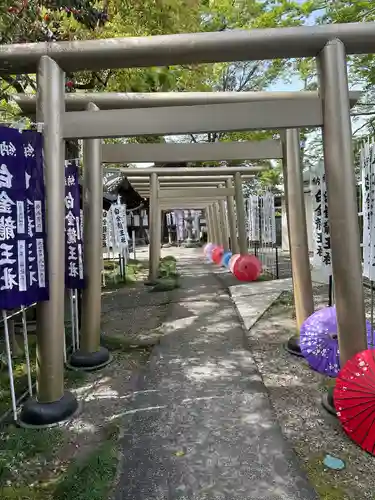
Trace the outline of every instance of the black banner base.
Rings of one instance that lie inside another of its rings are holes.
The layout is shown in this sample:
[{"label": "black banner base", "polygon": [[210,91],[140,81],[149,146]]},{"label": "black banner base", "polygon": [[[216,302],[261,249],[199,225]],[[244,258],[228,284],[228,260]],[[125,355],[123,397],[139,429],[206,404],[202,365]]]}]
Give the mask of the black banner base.
[{"label": "black banner base", "polygon": [[61,399],[57,401],[49,403],[41,403],[34,399],[27,400],[21,410],[18,422],[20,427],[31,428],[46,428],[55,426],[67,420],[73,416],[78,409],[78,404],[77,400],[73,394],[67,391],[66,391]]},{"label": "black banner base", "polygon": [[336,409],[334,403],[333,390],[334,392],[333,388],[330,388],[323,394],[321,399],[321,403],[323,407],[327,412],[336,417],[337,417],[337,414]]},{"label": "black banner base", "polygon": [[84,351],[80,349],[72,353],[66,366],[71,369],[85,371],[95,371],[100,369],[108,365],[112,359],[108,350],[104,347],[100,347],[98,351],[89,353]]},{"label": "black banner base", "polygon": [[292,336],[284,346],[285,350],[289,353],[295,356],[300,357],[304,357],[301,351],[300,345],[300,341],[299,336]]}]

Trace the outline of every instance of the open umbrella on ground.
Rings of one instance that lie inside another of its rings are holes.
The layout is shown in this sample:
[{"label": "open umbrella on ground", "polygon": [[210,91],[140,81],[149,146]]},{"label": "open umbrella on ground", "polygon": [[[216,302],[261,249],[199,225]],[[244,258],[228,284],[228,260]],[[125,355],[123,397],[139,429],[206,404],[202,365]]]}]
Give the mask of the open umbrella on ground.
[{"label": "open umbrella on ground", "polygon": [[234,264],[233,269],[233,273],[236,278],[240,281],[249,282],[254,281],[260,276],[261,272],[261,264],[258,258],[253,255],[243,255],[238,258]]},{"label": "open umbrella on ground", "polygon": [[208,262],[212,263],[213,261],[213,252],[217,247],[217,245],[216,244],[212,244],[206,251],[206,255],[205,255]]},{"label": "open umbrella on ground", "polygon": [[221,261],[222,266],[228,268],[229,266],[229,262],[232,256],[232,252],[228,251],[223,254],[222,263]]},{"label": "open umbrella on ground", "polygon": [[220,265],[223,257],[224,252],[224,248],[221,246],[216,246],[216,247],[212,252],[212,260],[215,264]]},{"label": "open umbrella on ground", "polygon": [[375,351],[372,349],[360,352],[347,362],[339,374],[336,383],[333,396],[337,415],[342,424],[344,430],[349,437],[362,448],[373,455],[375,454]]},{"label": "open umbrella on ground", "polygon": [[[300,331],[300,342],[301,352],[308,362],[311,368],[318,372],[330,377],[337,377],[340,369],[338,338],[338,330],[336,312],[335,306],[331,307],[326,307],[315,312],[302,324]],[[370,322],[366,322],[367,337],[370,345],[372,342],[372,330]]]},{"label": "open umbrella on ground", "polygon": [[233,254],[229,261],[229,268],[232,273],[233,273],[235,262],[242,256],[239,254]]},{"label": "open umbrella on ground", "polygon": [[210,242],[208,242],[203,248],[203,252],[205,257],[207,257],[209,253],[215,246],[216,245]]}]

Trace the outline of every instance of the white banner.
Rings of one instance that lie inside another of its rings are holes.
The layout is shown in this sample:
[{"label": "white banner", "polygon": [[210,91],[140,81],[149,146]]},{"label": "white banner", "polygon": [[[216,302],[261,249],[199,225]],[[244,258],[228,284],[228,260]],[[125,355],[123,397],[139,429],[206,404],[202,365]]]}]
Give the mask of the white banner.
[{"label": "white banner", "polygon": [[103,240],[108,250],[116,251],[124,249],[128,246],[128,236],[126,206],[122,204],[112,204],[110,208],[107,212],[103,211]]},{"label": "white banner", "polygon": [[148,227],[149,223],[148,222],[148,215],[146,210],[142,210],[141,212],[142,222],[143,227]]},{"label": "white banner", "polygon": [[115,246],[119,249],[123,250],[128,244],[127,216],[126,213],[126,205],[122,204],[119,202],[111,206],[113,224],[114,232],[114,240]]},{"label": "white banner", "polygon": [[263,243],[270,244],[276,244],[276,228],[275,213],[274,194],[268,192],[261,197],[261,207],[262,211],[261,215],[262,227],[262,239]]},{"label": "white banner", "polygon": [[371,281],[375,281],[375,215],[374,211],[375,207],[375,144],[365,144],[362,149],[360,156],[362,180],[362,201],[363,223],[363,275]]},{"label": "white banner", "polygon": [[327,192],[324,171],[324,167],[321,162],[319,166],[311,175],[310,180],[312,203],[313,225],[313,248],[314,254],[312,263],[314,267],[324,270],[328,276],[332,274],[331,261],[331,250],[328,211]]},{"label": "white banner", "polygon": [[106,230],[105,235],[106,247],[109,249],[114,246],[114,242],[113,221],[113,217],[111,209],[110,209],[106,212],[105,223],[103,226],[105,225]]},{"label": "white banner", "polygon": [[250,195],[248,199],[248,223],[249,241],[259,241],[260,234],[259,229],[259,197],[256,195]]},{"label": "white banner", "polygon": [[184,233],[185,235],[184,226],[184,220],[183,211],[181,210],[177,210],[175,211],[174,211],[176,223],[176,226],[177,240],[180,241],[184,240]]},{"label": "white banner", "polygon": [[193,221],[193,227],[195,238],[197,238],[198,240],[200,233],[200,220],[201,212],[197,210],[194,210],[190,213],[192,213]]},{"label": "white banner", "polygon": [[137,214],[133,214],[133,224],[135,227],[139,227],[140,225],[140,216]]}]

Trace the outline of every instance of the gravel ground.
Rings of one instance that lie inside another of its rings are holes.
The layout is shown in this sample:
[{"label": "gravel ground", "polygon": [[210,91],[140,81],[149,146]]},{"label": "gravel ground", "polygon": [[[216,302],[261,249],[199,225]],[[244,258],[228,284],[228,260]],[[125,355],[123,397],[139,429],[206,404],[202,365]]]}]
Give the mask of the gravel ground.
[{"label": "gravel ground", "polygon": [[[283,345],[295,331],[294,311],[291,295],[285,292],[247,335],[251,349],[260,371],[285,435],[290,440],[308,473],[310,479],[324,500],[344,500],[375,499],[375,477],[374,473],[375,458],[364,452],[344,435],[338,420],[326,413],[320,403],[322,392],[333,383],[332,379],[323,376],[311,370],[303,359],[293,357],[284,350]],[[342,459],[347,466],[343,471],[335,472],[325,468],[322,461],[326,454]],[[328,286],[321,286],[314,289],[315,302],[317,307],[328,304]],[[367,317],[371,317],[370,304],[370,291],[366,290]]]},{"label": "gravel ground", "polygon": [[103,294],[102,303],[102,329],[103,335],[109,334],[112,336],[122,336],[135,341],[139,338],[143,338],[159,328],[167,313],[170,300],[170,292],[165,292],[151,293],[148,288],[141,283],[129,288],[121,288],[117,290],[112,290]]},{"label": "gravel ground", "polygon": [[[150,293],[150,287],[143,285],[143,280],[147,280],[148,271],[138,274],[137,281],[133,286],[111,289],[103,292],[102,297],[102,331],[104,336],[107,334],[128,339],[135,342],[139,340],[143,341],[148,339],[152,340],[160,335],[158,329],[166,317],[168,310],[168,306],[172,298],[172,292],[164,292]],[[146,247],[137,250],[137,258],[144,259],[148,259],[148,250]],[[162,256],[176,254],[176,249],[162,250]]]}]

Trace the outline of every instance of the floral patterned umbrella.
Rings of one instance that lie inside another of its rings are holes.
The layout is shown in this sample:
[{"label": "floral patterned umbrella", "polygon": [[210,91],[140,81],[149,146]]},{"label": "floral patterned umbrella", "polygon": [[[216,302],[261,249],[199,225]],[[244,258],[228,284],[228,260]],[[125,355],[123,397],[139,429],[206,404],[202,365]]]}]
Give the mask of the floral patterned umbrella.
[{"label": "floral patterned umbrella", "polygon": [[337,415],[342,424],[344,430],[349,437],[362,448],[373,455],[375,454],[375,355],[374,349],[368,349],[357,354],[347,362],[339,374],[336,383],[333,396]]},{"label": "floral patterned umbrella", "polygon": [[[301,352],[308,362],[311,368],[329,377],[337,377],[340,368],[337,319],[335,306],[323,308],[317,311],[304,321],[300,330],[300,342]],[[373,334],[371,324],[366,321],[367,337],[369,345],[371,345]]]}]

